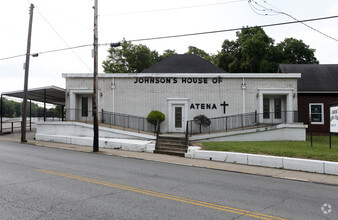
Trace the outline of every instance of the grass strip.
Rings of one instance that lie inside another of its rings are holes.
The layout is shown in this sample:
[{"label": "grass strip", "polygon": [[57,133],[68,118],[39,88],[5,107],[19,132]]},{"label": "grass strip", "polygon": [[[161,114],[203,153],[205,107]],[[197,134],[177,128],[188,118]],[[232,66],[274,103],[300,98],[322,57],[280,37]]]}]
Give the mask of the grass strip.
[{"label": "grass strip", "polygon": [[265,155],[281,156],[297,158],[311,159],[331,161],[338,162],[338,137],[332,136],[332,147],[333,148],[329,149],[329,136],[313,136],[312,138],[313,146],[311,146],[310,136],[307,136],[306,141],[267,141],[245,142],[203,142],[203,150],[220,151],[224,151],[245,153]]}]

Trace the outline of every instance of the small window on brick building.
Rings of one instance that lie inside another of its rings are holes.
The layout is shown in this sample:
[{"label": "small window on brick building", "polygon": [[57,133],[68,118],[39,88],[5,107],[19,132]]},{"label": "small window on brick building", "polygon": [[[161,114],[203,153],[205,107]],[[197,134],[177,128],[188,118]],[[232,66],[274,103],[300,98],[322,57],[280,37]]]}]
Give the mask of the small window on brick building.
[{"label": "small window on brick building", "polygon": [[309,106],[309,111],[311,118],[311,123],[316,124],[324,124],[324,104],[322,103],[310,103]]}]

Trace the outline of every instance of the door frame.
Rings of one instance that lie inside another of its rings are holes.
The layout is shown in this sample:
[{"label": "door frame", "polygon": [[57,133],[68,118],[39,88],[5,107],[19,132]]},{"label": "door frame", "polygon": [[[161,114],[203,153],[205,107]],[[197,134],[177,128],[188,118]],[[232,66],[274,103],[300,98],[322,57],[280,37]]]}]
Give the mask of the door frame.
[{"label": "door frame", "polygon": [[[67,113],[67,120],[77,120],[76,115],[76,111],[77,109],[81,109],[81,105],[80,104],[81,102],[79,97],[82,96],[88,95],[89,96],[93,96],[93,90],[91,89],[69,89],[71,90],[67,91],[67,96],[69,96],[69,107],[65,110],[69,110],[69,113]],[[98,106],[98,111],[101,107],[101,96],[99,95],[98,96],[97,102]],[[101,94],[101,90],[99,88],[98,90],[98,94],[100,94]],[[100,119],[100,115],[99,113],[99,117]],[[68,106],[68,102],[67,105]]]},{"label": "door frame", "polygon": [[[168,131],[172,133],[174,132],[183,133],[185,132],[186,128],[186,123],[188,119],[188,107],[189,99],[187,98],[167,98],[168,108],[168,127],[169,125]],[[181,131],[177,131],[175,128],[175,119],[174,110],[175,106],[182,106],[182,129],[179,130]]]},{"label": "door frame", "polygon": [[285,98],[285,109],[282,109],[282,111],[287,111],[286,116],[286,123],[292,123],[293,121],[293,114],[294,108],[298,107],[293,105],[293,100],[296,95],[293,90],[293,88],[265,88],[263,89],[258,89],[258,103],[259,111],[258,109],[259,117],[259,123],[263,123],[263,96],[284,96]]},{"label": "door frame", "polygon": [[[264,99],[268,99],[269,101],[269,118],[264,118],[264,108],[263,111],[263,123],[283,123],[285,120],[285,116],[286,116],[285,112],[286,110],[285,106],[286,100],[286,96],[284,95],[264,95],[263,98],[263,106],[264,104]],[[281,103],[280,110],[280,118],[276,118],[275,115],[276,115],[275,102],[276,99],[280,99]]]}]

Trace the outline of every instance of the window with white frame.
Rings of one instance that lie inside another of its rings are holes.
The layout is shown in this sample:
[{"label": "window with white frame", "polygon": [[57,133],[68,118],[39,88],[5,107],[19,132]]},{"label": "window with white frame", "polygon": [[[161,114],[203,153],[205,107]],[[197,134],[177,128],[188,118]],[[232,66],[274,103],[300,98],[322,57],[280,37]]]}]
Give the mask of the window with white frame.
[{"label": "window with white frame", "polygon": [[322,103],[310,103],[309,106],[309,111],[311,118],[311,123],[314,124],[324,124],[324,104]]}]

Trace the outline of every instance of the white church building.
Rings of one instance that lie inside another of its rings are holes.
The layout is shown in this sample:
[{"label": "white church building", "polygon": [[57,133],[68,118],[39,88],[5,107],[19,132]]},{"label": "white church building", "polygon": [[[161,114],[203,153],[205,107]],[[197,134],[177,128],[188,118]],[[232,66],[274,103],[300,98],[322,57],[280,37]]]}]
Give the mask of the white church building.
[{"label": "white church building", "polygon": [[[280,123],[289,124],[295,122],[295,113],[298,109],[297,104],[297,80],[301,77],[301,73],[228,73],[196,55],[173,55],[140,73],[108,74],[99,74],[98,89],[98,111],[117,113],[145,118],[153,110],[162,112],[166,117],[165,121],[161,124],[161,133],[182,133],[186,131],[187,122],[192,120],[199,115],[203,115],[211,119],[254,113],[257,124],[271,123],[276,124]],[[91,115],[93,96],[93,74],[62,74],[66,81],[66,113],[67,120],[91,120]]]}]

